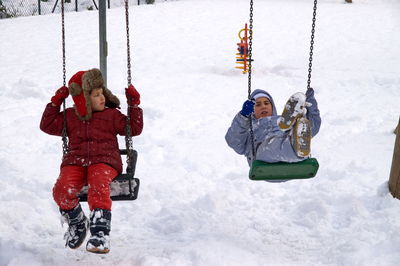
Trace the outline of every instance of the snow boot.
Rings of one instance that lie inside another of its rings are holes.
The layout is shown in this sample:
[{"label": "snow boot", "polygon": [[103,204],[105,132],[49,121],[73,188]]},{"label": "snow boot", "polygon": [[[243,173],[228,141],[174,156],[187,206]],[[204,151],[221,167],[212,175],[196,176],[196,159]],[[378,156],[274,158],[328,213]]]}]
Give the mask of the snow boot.
[{"label": "snow boot", "polygon": [[88,241],[86,247],[87,251],[95,253],[99,253],[101,254],[108,253],[110,249],[109,240],[109,235],[111,227],[111,211],[97,208],[92,211],[90,217],[90,228],[91,236]]},{"label": "snow boot", "polygon": [[71,249],[75,249],[79,247],[86,238],[87,230],[89,226],[89,222],[82,210],[80,203],[74,209],[66,211],[64,210],[60,210],[62,217],[62,223],[66,222],[69,227],[67,231],[64,235],[64,240],[66,240],[66,246],[70,247]]},{"label": "snow boot", "polygon": [[286,104],[281,117],[277,120],[279,128],[284,131],[291,129],[295,122],[297,118],[301,117],[301,116],[305,115],[306,111],[306,97],[304,93],[299,92],[294,94],[293,94],[289,99]]},{"label": "snow boot", "polygon": [[304,117],[299,117],[301,118],[298,118],[293,128],[292,135],[292,145],[298,157],[307,157],[310,155],[311,147],[312,130],[310,121],[308,119]]}]

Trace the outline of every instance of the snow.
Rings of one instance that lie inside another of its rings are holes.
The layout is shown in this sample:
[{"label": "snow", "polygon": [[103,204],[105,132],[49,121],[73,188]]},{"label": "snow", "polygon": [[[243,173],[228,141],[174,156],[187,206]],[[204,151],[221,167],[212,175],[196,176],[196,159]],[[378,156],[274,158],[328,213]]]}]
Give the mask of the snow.
[{"label": "snow", "polygon": [[[136,174],[141,180],[139,199],[133,202],[114,202],[112,215],[111,250],[106,256],[85,252],[84,245],[77,250],[65,248],[58,209],[52,198],[52,188],[58,175],[62,153],[61,138],[46,135],[39,130],[39,122],[45,105],[62,82],[61,39],[59,14],[0,20],[0,96],[2,103],[0,111],[0,265],[216,265],[397,265],[400,258],[400,201],[392,197],[387,189],[395,138],[393,131],[398,122],[400,111],[400,36],[400,2],[393,0],[355,0],[353,4],[346,4],[341,0],[320,0],[318,8],[312,82],[321,111],[322,125],[319,134],[313,139],[312,152],[321,165],[314,179],[273,184],[248,180],[247,159],[234,153],[225,143],[224,136],[234,116],[247,98],[247,76],[235,68],[237,33],[248,19],[249,0],[184,0],[162,2],[152,5],[133,6],[130,13],[133,75],[133,82],[142,95],[145,127],[142,135],[134,138],[134,147],[139,152]],[[312,8],[312,0],[259,0],[254,3],[253,89],[260,88],[272,93],[279,113],[289,96],[306,88]],[[66,13],[67,79],[76,72],[98,66],[98,12]],[[123,100],[126,83],[126,45],[123,7],[108,9],[108,87]],[[85,202],[82,206],[88,215],[88,208]],[[67,106],[73,105],[69,97]]]}]

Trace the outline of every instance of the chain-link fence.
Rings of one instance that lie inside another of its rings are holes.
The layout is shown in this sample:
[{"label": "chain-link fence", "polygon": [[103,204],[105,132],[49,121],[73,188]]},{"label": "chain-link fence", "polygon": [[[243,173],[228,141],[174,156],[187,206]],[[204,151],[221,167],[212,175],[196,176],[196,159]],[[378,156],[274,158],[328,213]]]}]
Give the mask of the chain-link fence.
[{"label": "chain-link fence", "polygon": [[[74,11],[78,12],[84,10],[94,10],[98,9],[98,0],[0,0],[0,19],[5,18],[9,18],[23,16],[44,15],[54,13],[60,13],[61,5],[61,1],[64,1],[64,8],[66,12]],[[166,1],[168,0],[130,0],[130,5],[148,4],[152,4],[156,2]],[[124,0],[106,0],[108,9],[110,8],[124,5]]]},{"label": "chain-link fence", "polygon": [[[61,0],[0,0],[0,13],[3,13],[3,17],[15,17],[24,16],[43,15],[53,13],[59,13],[61,6]],[[69,0],[65,0],[64,8],[66,12],[74,11],[78,11],[88,9],[96,9],[98,0],[89,1]]]}]

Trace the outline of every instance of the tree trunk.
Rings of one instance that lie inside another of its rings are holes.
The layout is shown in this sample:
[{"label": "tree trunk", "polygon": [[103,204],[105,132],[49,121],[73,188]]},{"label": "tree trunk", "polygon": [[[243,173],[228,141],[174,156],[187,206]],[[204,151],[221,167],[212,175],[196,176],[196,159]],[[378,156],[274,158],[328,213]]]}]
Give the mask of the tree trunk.
[{"label": "tree trunk", "polygon": [[400,199],[400,132],[399,131],[400,119],[396,129],[396,137],[393,156],[390,174],[389,183],[389,190],[393,196],[394,197],[398,199]]}]

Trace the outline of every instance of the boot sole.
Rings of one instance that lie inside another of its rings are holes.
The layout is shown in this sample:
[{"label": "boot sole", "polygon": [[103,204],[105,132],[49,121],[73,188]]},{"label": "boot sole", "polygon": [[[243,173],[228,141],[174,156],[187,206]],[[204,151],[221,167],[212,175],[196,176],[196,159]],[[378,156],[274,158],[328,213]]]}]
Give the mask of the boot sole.
[{"label": "boot sole", "polygon": [[87,249],[88,252],[90,252],[98,254],[105,254],[109,253],[110,250],[108,249],[100,249],[95,247],[93,248]]},{"label": "boot sole", "polygon": [[287,102],[283,111],[282,115],[279,119],[278,121],[278,125],[281,130],[286,131],[292,128],[292,127],[298,118],[302,116],[303,115],[299,113],[295,115],[294,114],[296,110],[296,105],[297,105],[299,101],[298,96],[293,95]]},{"label": "boot sole", "polygon": [[311,147],[311,141],[312,133],[311,124],[309,120],[305,118],[301,117],[297,121],[294,127],[293,132],[292,141],[292,145],[298,157],[307,157],[310,155]]}]

